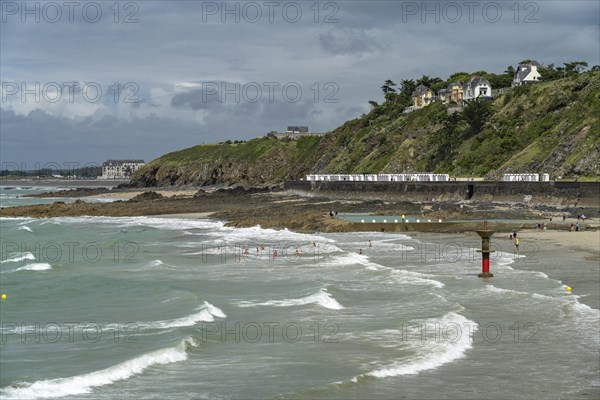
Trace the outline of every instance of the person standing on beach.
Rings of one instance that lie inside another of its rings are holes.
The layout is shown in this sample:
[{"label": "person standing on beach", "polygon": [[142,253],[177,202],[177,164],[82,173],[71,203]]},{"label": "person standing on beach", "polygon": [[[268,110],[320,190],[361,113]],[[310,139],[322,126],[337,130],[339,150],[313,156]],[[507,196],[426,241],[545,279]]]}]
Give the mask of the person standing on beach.
[{"label": "person standing on beach", "polygon": [[519,239],[516,239],[515,237],[515,244],[516,250],[516,254],[519,255]]},{"label": "person standing on beach", "polygon": [[578,221],[575,226],[575,231],[578,232],[580,230],[579,223]]},{"label": "person standing on beach", "polygon": [[405,215],[406,214],[402,213],[401,217],[403,224],[405,221]]},{"label": "person standing on beach", "polygon": [[513,239],[517,240],[516,239],[517,237],[517,233],[515,229],[513,232]]}]

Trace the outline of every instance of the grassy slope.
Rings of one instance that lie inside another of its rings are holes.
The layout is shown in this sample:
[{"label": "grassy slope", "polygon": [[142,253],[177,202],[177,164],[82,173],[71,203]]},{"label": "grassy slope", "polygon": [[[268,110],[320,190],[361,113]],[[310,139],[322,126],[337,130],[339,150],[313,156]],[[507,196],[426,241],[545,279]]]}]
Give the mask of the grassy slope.
[{"label": "grassy slope", "polygon": [[441,131],[446,112],[445,107],[437,103],[409,114],[403,114],[401,108],[393,104],[384,104],[359,118],[347,122],[324,137],[308,137],[293,141],[260,138],[236,144],[202,145],[167,154],[151,162],[134,176],[134,181],[142,176],[156,176],[158,184],[205,183],[208,172],[198,173],[200,169],[225,171],[216,180],[245,183],[276,183],[288,179],[296,179],[308,173],[386,173],[417,171],[445,172],[460,176],[468,175],[493,177],[504,171],[523,172],[544,172],[567,177],[583,177],[587,179],[598,179],[600,172],[600,124],[599,120],[600,100],[600,72],[595,72],[573,77],[516,88],[494,100],[494,114],[482,132],[456,143],[457,152],[447,164],[439,164],[432,156],[440,151],[434,139]]}]

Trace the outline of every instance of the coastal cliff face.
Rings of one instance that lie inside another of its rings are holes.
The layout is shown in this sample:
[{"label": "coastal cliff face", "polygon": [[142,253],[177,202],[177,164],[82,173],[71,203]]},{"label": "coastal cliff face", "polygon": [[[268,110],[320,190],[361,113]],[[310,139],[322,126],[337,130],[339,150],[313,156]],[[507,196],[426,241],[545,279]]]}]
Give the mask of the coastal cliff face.
[{"label": "coastal cliff face", "polygon": [[347,122],[323,137],[306,137],[293,141],[263,137],[245,142],[198,146],[167,154],[149,163],[133,175],[130,186],[147,187],[182,185],[238,184],[256,186],[267,186],[301,178],[310,173],[394,173],[430,171],[458,176],[484,176],[489,179],[499,179],[502,173],[549,173],[552,177],[598,179],[600,172],[600,72],[588,72],[577,76],[510,89],[493,101],[491,114],[481,131],[475,133],[465,121],[459,120],[450,126],[445,106],[437,103],[405,115],[400,104],[386,103],[376,106],[368,114]]},{"label": "coastal cliff face", "polygon": [[314,162],[315,148],[320,141],[319,137],[306,137],[296,141],[281,141],[271,138],[262,138],[234,144],[203,145],[165,155],[148,164],[133,176],[130,186],[139,187],[172,186],[203,186],[217,184],[241,184],[247,186],[268,186],[278,184],[293,177],[300,177],[308,173]]}]

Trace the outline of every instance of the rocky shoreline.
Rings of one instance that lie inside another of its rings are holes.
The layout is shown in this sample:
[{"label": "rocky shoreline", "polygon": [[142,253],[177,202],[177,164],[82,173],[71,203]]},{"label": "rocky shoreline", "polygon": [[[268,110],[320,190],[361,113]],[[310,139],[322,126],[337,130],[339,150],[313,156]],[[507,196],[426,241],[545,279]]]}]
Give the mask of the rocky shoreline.
[{"label": "rocky shoreline", "polygon": [[[487,201],[391,201],[356,199],[337,199],[318,194],[307,196],[284,191],[276,187],[266,187],[245,189],[241,186],[227,187],[216,187],[184,192],[179,188],[162,188],[158,191],[144,191],[132,192],[126,189],[86,188],[39,194],[31,197],[79,197],[77,201],[69,204],[59,201],[52,204],[40,204],[28,206],[8,207],[0,210],[0,217],[29,217],[40,218],[70,216],[144,216],[196,214],[223,220],[230,226],[247,227],[259,225],[265,228],[288,229],[301,232],[388,231],[459,232],[472,232],[481,223],[468,220],[497,219],[514,221],[509,223],[496,223],[494,229],[507,232],[525,227],[530,228],[537,222],[544,222],[549,229],[568,230],[569,224],[562,221],[563,212],[573,216],[584,213],[589,216],[596,216],[598,209],[591,208],[563,209],[550,205],[539,205],[533,208],[521,203],[506,204]],[[357,223],[341,218],[347,214],[396,215],[404,214],[434,221],[430,223],[385,224]],[[130,198],[104,203],[92,203],[84,201],[87,196],[97,198]],[[589,220],[581,224],[583,229],[598,229],[598,221]],[[331,218],[328,213],[332,210],[337,211],[340,218]]]}]

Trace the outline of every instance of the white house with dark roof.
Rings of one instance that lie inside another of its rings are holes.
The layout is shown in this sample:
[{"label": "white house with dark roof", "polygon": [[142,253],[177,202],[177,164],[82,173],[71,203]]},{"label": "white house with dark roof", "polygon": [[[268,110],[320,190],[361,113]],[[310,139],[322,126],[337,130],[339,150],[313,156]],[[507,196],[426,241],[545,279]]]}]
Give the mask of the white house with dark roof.
[{"label": "white house with dark roof", "polygon": [[512,87],[519,86],[523,84],[533,83],[537,82],[542,78],[537,69],[543,66],[533,59],[532,61],[519,65],[512,82]]},{"label": "white house with dark roof", "polygon": [[463,102],[478,98],[485,99],[492,99],[492,89],[490,84],[488,80],[483,77],[479,76],[472,76],[465,84],[463,87]]}]

